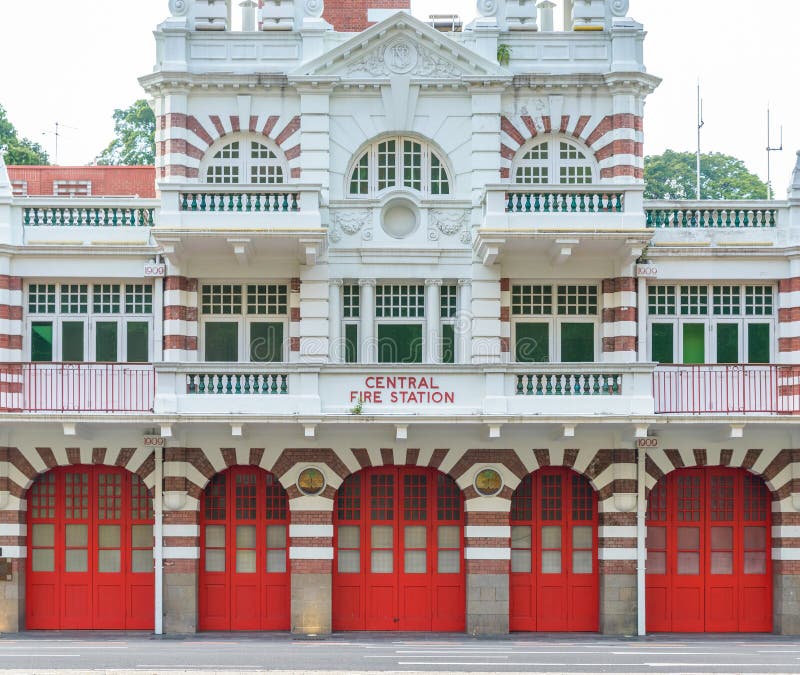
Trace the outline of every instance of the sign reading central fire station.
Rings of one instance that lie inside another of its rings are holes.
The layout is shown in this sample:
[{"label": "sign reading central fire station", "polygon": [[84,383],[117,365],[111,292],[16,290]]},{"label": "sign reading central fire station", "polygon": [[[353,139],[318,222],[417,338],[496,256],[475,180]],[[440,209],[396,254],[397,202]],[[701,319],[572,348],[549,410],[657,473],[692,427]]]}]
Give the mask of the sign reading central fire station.
[{"label": "sign reading central fire station", "polygon": [[427,376],[369,376],[364,378],[362,387],[350,391],[349,399],[351,403],[378,404],[417,404],[421,405],[438,404],[455,404],[455,392],[442,389],[435,377]]}]

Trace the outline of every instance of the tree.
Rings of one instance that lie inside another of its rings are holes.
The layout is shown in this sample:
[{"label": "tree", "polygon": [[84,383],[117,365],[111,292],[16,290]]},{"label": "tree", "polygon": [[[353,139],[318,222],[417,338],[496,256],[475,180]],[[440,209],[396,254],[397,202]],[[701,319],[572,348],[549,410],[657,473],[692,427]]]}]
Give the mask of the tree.
[{"label": "tree", "polygon": [[[767,199],[767,185],[759,177],[748,170],[743,161],[731,156],[720,153],[701,154],[701,198],[706,199],[732,200],[741,199]],[[663,154],[645,157],[644,177],[646,186],[645,199],[696,199],[696,154],[689,152],[677,152],[667,149]]]},{"label": "tree", "polygon": [[156,123],[154,114],[145,99],[140,99],[126,109],[115,109],[113,116],[115,127],[115,138],[97,158],[97,164],[104,165],[152,165],[155,161],[155,131]]},{"label": "tree", "polygon": [[9,121],[5,108],[0,104],[0,149],[4,148],[3,155],[6,165],[49,165],[49,159],[47,154],[40,145],[26,138],[21,138],[13,124]]}]

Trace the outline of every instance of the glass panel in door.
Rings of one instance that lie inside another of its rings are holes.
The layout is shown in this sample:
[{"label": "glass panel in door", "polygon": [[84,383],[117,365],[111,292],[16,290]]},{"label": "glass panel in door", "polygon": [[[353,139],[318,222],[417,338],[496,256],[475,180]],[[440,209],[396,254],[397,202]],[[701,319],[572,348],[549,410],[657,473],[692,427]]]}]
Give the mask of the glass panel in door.
[{"label": "glass panel in door", "polygon": [[95,323],[95,360],[98,362],[116,362],[118,359],[118,323],[115,321],[99,321]]},{"label": "glass panel in door", "polygon": [[735,364],[740,362],[739,349],[739,327],[738,323],[716,323],[716,362],[722,364]]},{"label": "glass panel in door", "polygon": [[705,324],[701,323],[684,323],[682,327],[683,329],[683,364],[701,364],[705,363]]}]

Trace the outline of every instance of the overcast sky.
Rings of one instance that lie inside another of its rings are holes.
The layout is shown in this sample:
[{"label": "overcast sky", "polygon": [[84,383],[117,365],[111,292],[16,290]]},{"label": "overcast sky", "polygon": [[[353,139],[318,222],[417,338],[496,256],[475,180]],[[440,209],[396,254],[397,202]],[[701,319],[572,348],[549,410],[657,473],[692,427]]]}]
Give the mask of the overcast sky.
[{"label": "overcast sky", "polygon": [[[766,109],[771,105],[775,130],[773,144],[777,146],[779,126],[784,125],[784,152],[773,154],[773,182],[778,198],[784,197],[800,143],[800,87],[797,82],[800,0],[631,0],[631,17],[644,24],[648,34],[645,47],[647,69],[664,80],[648,101],[645,114],[646,154],[657,154],[667,148],[693,151],[696,145],[696,82],[700,78],[705,104],[704,150],[725,152],[744,159],[749,168],[766,179]],[[0,101],[21,134],[43,143],[54,160],[54,123],[62,124],[58,159],[60,164],[85,164],[91,161],[113,137],[112,110],[126,106],[143,95],[136,78],[152,70],[155,48],[152,31],[168,14],[167,0],[140,0],[124,3],[101,0],[1,0]],[[475,14],[473,0],[413,0],[412,9],[421,19],[432,13],[457,13],[469,21]]]}]

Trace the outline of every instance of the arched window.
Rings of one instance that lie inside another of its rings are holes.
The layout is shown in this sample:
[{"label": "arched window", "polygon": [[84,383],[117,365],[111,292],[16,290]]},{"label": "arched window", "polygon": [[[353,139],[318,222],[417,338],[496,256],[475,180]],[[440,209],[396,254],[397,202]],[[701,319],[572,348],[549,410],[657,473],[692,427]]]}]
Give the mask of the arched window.
[{"label": "arched window", "polygon": [[392,188],[408,188],[426,195],[450,195],[451,183],[445,161],[426,143],[417,139],[405,137],[393,137],[379,140],[368,147],[352,164],[348,176],[347,193],[352,196],[372,196]]},{"label": "arched window", "polygon": [[514,177],[516,183],[527,184],[562,184],[571,185],[590,184],[593,180],[593,162],[586,151],[575,144],[560,138],[550,138],[521,151],[515,164]]},{"label": "arched window", "polygon": [[205,170],[205,179],[207,183],[218,184],[278,184],[284,182],[286,174],[285,164],[280,150],[266,139],[255,140],[247,137],[241,137],[233,140],[212,145]]}]

